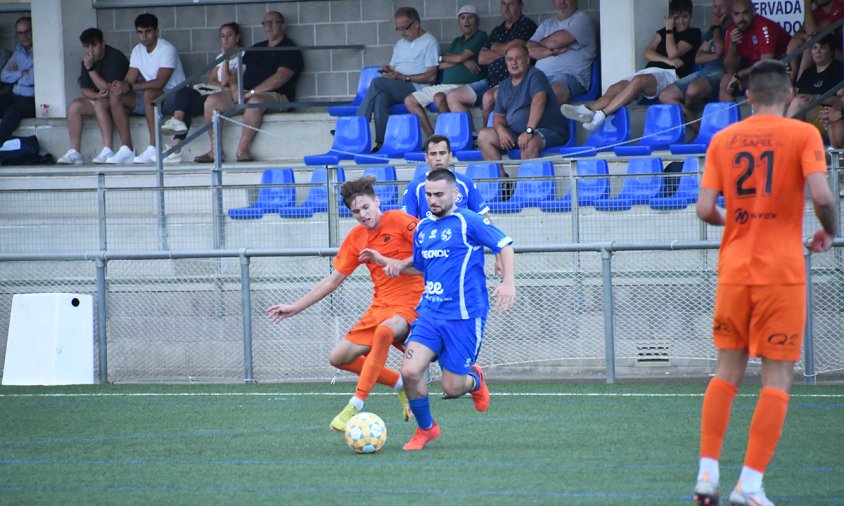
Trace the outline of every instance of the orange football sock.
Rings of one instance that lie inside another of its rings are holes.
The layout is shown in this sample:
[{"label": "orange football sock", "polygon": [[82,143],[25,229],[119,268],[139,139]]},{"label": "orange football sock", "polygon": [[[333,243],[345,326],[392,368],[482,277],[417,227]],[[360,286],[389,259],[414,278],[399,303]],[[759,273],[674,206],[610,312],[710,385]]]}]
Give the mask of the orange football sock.
[{"label": "orange football sock", "polygon": [[715,460],[719,460],[723,442],[728,426],[733,401],[738,391],[737,387],[725,381],[715,377],[710,382],[704,396],[701,419],[700,456]]},{"label": "orange football sock", "polygon": [[[383,366],[377,378],[376,383],[385,385],[390,387],[394,387],[400,378],[400,374],[398,372]],[[356,374],[361,375],[366,359],[366,354],[358,357],[350,363],[338,366],[339,369],[345,370]]]},{"label": "orange football sock", "polygon": [[[362,400],[366,400],[371,390],[376,382],[390,386],[394,386],[398,380],[399,376],[398,372],[385,367],[387,356],[394,337],[393,331],[385,326],[378,326],[375,330],[371,350],[367,355],[363,364],[357,386],[355,396]],[[384,379],[386,382],[382,381],[382,375]]]},{"label": "orange football sock", "polygon": [[763,474],[773,455],[781,435],[787,412],[789,396],[787,392],[769,387],[763,387],[750,426],[748,445],[744,465]]}]

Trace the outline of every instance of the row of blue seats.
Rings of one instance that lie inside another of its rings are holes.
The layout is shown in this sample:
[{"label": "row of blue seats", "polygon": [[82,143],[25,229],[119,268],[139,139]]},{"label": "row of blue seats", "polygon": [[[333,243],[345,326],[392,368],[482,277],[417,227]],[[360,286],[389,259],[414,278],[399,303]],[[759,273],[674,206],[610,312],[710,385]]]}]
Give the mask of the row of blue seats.
[{"label": "row of blue seats", "polygon": [[[681,155],[705,153],[711,138],[718,131],[740,119],[740,110],[737,104],[728,102],[712,102],[705,105],[697,137],[691,142],[686,144],[684,117],[678,104],[657,104],[647,107],[642,136],[634,143],[630,143],[631,129],[628,109],[624,107],[608,117],[601,127],[589,135],[583,145],[576,145],[576,123],[568,119],[569,138],[564,145],[545,149],[540,156],[590,157],[604,151],[612,151],[618,156],[650,156],[654,151],[665,150]],[[306,165],[336,165],[345,160],[353,160],[357,163],[388,163],[391,158],[403,158],[410,161],[424,161],[424,154],[421,150],[423,141],[417,117],[408,113],[389,116],[384,144],[377,153],[371,153],[371,136],[367,118],[360,116],[338,117],[333,145],[328,152],[318,155],[305,156],[304,161]],[[480,150],[472,149],[472,135],[471,118],[468,113],[440,113],[435,124],[435,133],[446,136],[450,140],[455,157],[461,161],[481,161]],[[508,150],[509,159],[521,159],[520,150]]]},{"label": "row of blue seats", "polygon": [[[663,162],[658,158],[638,158],[630,160],[622,189],[619,194],[611,197],[607,161],[602,159],[580,159],[576,165],[577,174],[584,177],[576,181],[576,200],[578,206],[592,206],[599,211],[613,211],[628,210],[634,205],[647,205],[656,210],[683,209],[696,201],[698,190],[698,157],[689,157],[684,162],[681,176],[673,176],[680,182],[672,181],[664,175]],[[548,212],[571,212],[575,196],[570,188],[563,197],[557,198],[553,164],[548,161],[530,161],[521,163],[514,193],[508,201],[501,201],[501,182],[493,181],[499,177],[497,163],[469,164],[465,173],[474,180],[493,213],[517,213],[528,207],[535,207]],[[309,192],[304,202],[297,206],[294,173],[291,168],[265,170],[256,202],[249,207],[228,209],[230,219],[256,219],[268,214],[277,214],[285,218],[305,218],[328,210],[327,168],[315,168],[311,176]],[[388,183],[398,182],[394,166],[369,166],[364,169],[364,175],[373,175],[380,184],[375,187],[383,211],[400,208],[398,185]],[[338,206],[341,216],[349,217],[350,213],[338,198]],[[345,170],[341,167],[336,169],[338,182],[345,181]],[[427,165],[418,165],[414,177],[424,174],[428,169]]]}]

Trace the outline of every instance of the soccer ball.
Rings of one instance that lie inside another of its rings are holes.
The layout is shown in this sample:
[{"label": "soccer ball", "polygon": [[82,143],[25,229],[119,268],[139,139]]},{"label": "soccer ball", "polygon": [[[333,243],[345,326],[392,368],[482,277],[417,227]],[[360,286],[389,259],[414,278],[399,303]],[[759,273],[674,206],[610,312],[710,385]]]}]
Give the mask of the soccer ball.
[{"label": "soccer ball", "polygon": [[382,419],[376,414],[367,412],[361,412],[351,418],[347,423],[345,429],[345,439],[349,446],[358,454],[366,454],[378,452],[383,446],[387,437],[387,431],[386,426]]}]

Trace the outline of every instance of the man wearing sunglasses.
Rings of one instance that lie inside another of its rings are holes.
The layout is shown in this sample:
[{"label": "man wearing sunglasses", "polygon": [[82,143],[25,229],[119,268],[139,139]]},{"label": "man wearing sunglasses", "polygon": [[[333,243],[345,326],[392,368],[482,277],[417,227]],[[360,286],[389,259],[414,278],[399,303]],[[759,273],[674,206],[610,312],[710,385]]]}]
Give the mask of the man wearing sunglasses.
[{"label": "man wearing sunglasses", "polygon": [[383,144],[390,105],[403,103],[405,97],[410,94],[436,82],[439,62],[439,44],[435,37],[423,30],[417,10],[411,7],[401,7],[394,13],[395,30],[401,34],[401,38],[395,45],[390,63],[381,67],[379,71],[382,76],[372,80],[366,95],[358,109],[357,114],[369,118],[374,116],[375,130],[375,141],[372,152],[378,151]]}]

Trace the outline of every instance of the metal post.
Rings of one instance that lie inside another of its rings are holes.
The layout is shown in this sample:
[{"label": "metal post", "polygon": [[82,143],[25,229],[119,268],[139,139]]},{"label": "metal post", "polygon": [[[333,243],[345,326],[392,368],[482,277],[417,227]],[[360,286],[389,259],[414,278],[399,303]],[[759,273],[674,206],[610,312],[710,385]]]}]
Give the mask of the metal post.
[{"label": "metal post", "polygon": [[328,238],[330,247],[337,247],[339,242],[338,236],[339,220],[337,177],[337,167],[326,167],[327,171],[326,184],[327,184],[328,208]]},{"label": "metal post", "polygon": [[98,378],[99,384],[106,384],[108,381],[107,317],[106,306],[106,261],[103,256],[98,256],[95,261],[96,270],[97,310],[98,338],[99,372]]},{"label": "metal post", "polygon": [[244,354],[244,381],[247,383],[254,383],[253,370],[252,341],[251,308],[250,260],[243,249],[240,254],[241,276],[242,308],[243,338]]},{"label": "metal post", "polygon": [[[159,248],[164,251],[169,249],[167,243],[166,219],[165,210],[165,201],[164,180],[163,161],[159,151],[156,157],[157,175],[158,199],[158,221],[159,243]],[[154,126],[156,146],[160,147],[161,140],[160,121],[160,108],[155,104],[154,115]]]},{"label": "metal post", "polygon": [[98,215],[99,245],[99,249],[103,251],[107,250],[107,232],[106,211],[105,188],[105,177],[104,173],[100,172],[97,179],[98,183],[97,191],[98,203]]},{"label": "metal post", "polygon": [[804,374],[807,385],[816,385],[813,327],[813,295],[811,276],[811,262],[812,256],[810,251],[806,248],[805,257],[806,281],[806,321],[804,333]]},{"label": "metal post", "polygon": [[603,311],[604,321],[605,345],[606,377],[607,384],[615,384],[614,330],[613,323],[614,319],[612,277],[612,252],[606,248],[601,248],[602,266]]}]

